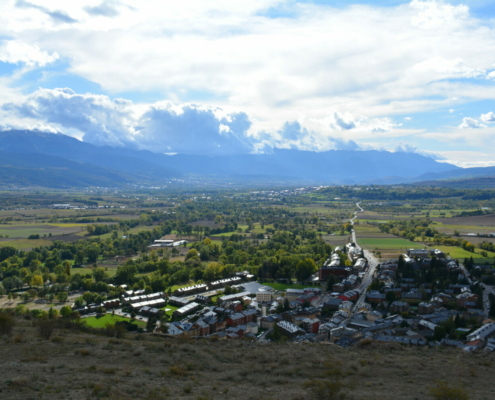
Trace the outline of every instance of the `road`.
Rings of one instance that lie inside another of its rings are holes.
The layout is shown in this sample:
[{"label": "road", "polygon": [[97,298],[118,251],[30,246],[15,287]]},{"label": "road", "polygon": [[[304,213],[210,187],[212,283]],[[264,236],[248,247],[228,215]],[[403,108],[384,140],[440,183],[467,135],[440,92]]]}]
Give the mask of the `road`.
[{"label": "road", "polygon": [[[376,268],[379,263],[372,253],[364,249],[364,255],[368,262],[369,266],[358,288],[361,293],[352,311],[351,316],[357,313],[359,309],[365,302],[367,289],[372,282],[376,269]],[[354,221],[357,217],[357,214],[365,211],[360,205],[360,203],[355,203],[359,210],[354,212],[354,217],[350,221],[351,225],[354,225]],[[361,250],[361,248],[358,244],[354,228],[352,230],[352,240],[355,244],[357,248]]]},{"label": "road", "polygon": [[[360,209],[354,212],[354,217],[351,219],[350,220],[351,225],[354,225],[354,221],[357,217],[357,213],[364,212],[363,208],[360,205],[360,203],[356,203],[356,206]],[[361,249],[358,244],[356,240],[355,230],[353,228],[351,234],[352,238],[352,242],[355,243],[356,247],[359,249]]]},{"label": "road", "polygon": [[488,285],[481,283],[481,285],[483,292],[483,308],[485,315],[486,318],[489,318],[490,304],[489,294],[493,292],[494,286]]}]

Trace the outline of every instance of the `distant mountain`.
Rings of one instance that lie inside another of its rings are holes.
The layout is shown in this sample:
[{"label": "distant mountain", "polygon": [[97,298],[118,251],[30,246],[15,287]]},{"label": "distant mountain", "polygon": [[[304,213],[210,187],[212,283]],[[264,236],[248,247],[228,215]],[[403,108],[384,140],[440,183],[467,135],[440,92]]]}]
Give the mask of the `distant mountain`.
[{"label": "distant mountain", "polygon": [[138,177],[133,177],[127,174],[85,163],[80,163],[57,157],[40,154],[18,154],[0,151],[0,186],[35,186],[57,188],[63,188],[97,186],[117,186],[138,181]]},{"label": "distant mountain", "polygon": [[495,177],[495,167],[476,167],[478,168],[454,169],[441,172],[431,172],[421,175],[416,178],[417,181],[449,180],[456,179],[456,180],[463,179],[469,179],[479,177]]},{"label": "distant mountain", "polygon": [[480,177],[466,179],[446,180],[422,181],[414,183],[413,185],[420,186],[430,186],[451,188],[458,189],[491,189],[495,188],[495,176],[486,176]]},{"label": "distant mountain", "polygon": [[[419,176],[439,175],[463,170],[450,164],[440,163],[419,154],[409,153],[394,153],[383,151],[357,151],[335,150],[317,153],[307,151],[276,149],[270,154],[245,154],[228,156],[178,155],[171,156],[147,151],[105,146],[99,147],[62,134],[53,134],[34,131],[2,131],[0,135],[0,151],[12,154],[22,154],[19,159],[20,164],[10,166],[17,168],[28,167],[38,175],[44,163],[50,168],[58,168],[62,158],[73,163],[64,166],[67,174],[71,173],[73,177],[67,177],[67,185],[77,174],[79,183],[95,181],[94,185],[102,186],[101,180],[114,180],[116,186],[125,182],[157,183],[171,178],[206,177],[220,180],[227,179],[252,182],[254,184],[265,182],[281,182],[317,184],[399,183],[415,180]],[[56,157],[57,161],[47,158],[38,158],[38,163],[33,166],[32,154]],[[49,177],[46,173],[45,185],[55,187],[56,180],[50,184]],[[22,171],[23,181],[28,182],[29,171]],[[63,171],[58,169],[57,180],[61,179]]]}]

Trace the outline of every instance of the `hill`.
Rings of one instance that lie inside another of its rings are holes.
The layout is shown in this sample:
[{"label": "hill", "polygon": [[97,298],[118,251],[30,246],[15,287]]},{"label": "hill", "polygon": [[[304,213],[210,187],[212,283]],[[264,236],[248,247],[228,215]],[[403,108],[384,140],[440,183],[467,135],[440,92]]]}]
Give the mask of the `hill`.
[{"label": "hill", "polygon": [[170,337],[128,333],[122,338],[91,334],[59,325],[48,340],[39,336],[36,320],[18,319],[12,335],[0,341],[2,379],[0,383],[1,397],[7,399],[65,399],[79,400],[104,398],[125,400],[146,399],[233,399],[246,400],[264,398],[268,399],[299,400],[339,399],[335,383],[354,400],[372,400],[433,399],[427,390],[439,381],[464,388],[470,399],[492,399],[494,394],[489,383],[494,372],[494,355],[485,353],[467,354],[460,350],[419,348],[368,343],[360,348],[341,348],[333,344],[256,343],[246,340],[175,339]]}]

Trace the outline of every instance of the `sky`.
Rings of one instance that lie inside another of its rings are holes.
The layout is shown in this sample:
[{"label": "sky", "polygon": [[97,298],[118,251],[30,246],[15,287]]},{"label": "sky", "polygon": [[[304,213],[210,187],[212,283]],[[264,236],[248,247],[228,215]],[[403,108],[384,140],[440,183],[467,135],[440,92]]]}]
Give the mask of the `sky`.
[{"label": "sky", "polygon": [[316,151],[340,149],[416,152],[463,167],[495,165],[495,8],[492,1],[366,0],[359,1],[233,0],[145,0],[3,0],[0,4],[0,129],[36,129],[67,134],[89,143],[151,150],[156,152],[217,155],[270,152],[276,147]]}]

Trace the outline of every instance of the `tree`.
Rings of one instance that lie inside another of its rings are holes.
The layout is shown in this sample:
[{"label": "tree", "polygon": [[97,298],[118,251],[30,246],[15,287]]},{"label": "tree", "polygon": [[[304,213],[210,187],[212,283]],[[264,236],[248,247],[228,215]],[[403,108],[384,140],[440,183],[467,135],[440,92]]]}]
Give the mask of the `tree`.
[{"label": "tree", "polygon": [[62,291],[57,293],[57,298],[59,302],[66,302],[68,298],[68,293],[64,291]]},{"label": "tree", "polygon": [[296,267],[296,270],[295,275],[297,280],[299,281],[303,281],[309,278],[317,269],[317,268],[315,263],[313,259],[307,258],[304,260],[299,261]]},{"label": "tree", "polygon": [[68,317],[72,315],[72,308],[69,306],[63,306],[60,311],[60,314],[64,317]]},{"label": "tree", "polygon": [[105,269],[101,267],[97,267],[92,270],[92,274],[96,282],[98,282],[103,281],[106,277],[107,275]]},{"label": "tree", "polygon": [[42,285],[43,285],[43,279],[41,275],[37,275],[37,274],[31,277],[30,285],[33,286],[38,287]]},{"label": "tree", "polygon": [[386,301],[390,303],[394,302],[396,299],[396,295],[394,291],[388,291],[386,294]]}]

